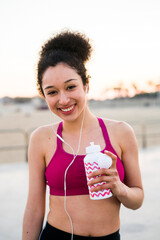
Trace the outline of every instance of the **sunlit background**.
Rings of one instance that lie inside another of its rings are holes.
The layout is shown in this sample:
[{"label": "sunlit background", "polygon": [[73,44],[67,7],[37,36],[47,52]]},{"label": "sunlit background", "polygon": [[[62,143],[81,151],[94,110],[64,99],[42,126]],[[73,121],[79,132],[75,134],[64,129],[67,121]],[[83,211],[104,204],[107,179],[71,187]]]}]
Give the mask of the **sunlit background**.
[{"label": "sunlit background", "polygon": [[[48,109],[40,98],[27,99],[26,97],[33,97],[38,95],[36,84],[36,66],[41,45],[56,32],[66,29],[76,30],[84,33],[90,38],[94,50],[91,60],[87,65],[88,72],[91,76],[89,98],[100,99],[107,99],[106,101],[88,101],[92,113],[99,117],[114,119],[120,121],[124,121],[130,124],[134,130],[139,148],[139,156],[145,195],[143,207],[137,211],[130,211],[122,206],[121,211],[121,235],[124,240],[144,240],[159,239],[160,213],[160,191],[158,191],[160,183],[160,163],[159,159],[160,153],[160,0],[30,0],[0,0],[0,180],[1,186],[0,197],[1,201],[0,210],[0,229],[0,240],[14,240],[21,239],[21,235],[24,210],[27,199],[28,183],[28,171],[27,156],[28,142],[32,131],[39,126],[51,124],[59,120]],[[141,93],[133,98],[117,98],[113,100],[108,99],[123,96],[132,96]],[[153,206],[157,210],[153,212]],[[15,98],[10,99],[4,96]],[[149,94],[145,92],[154,92]]]},{"label": "sunlit background", "polygon": [[0,44],[0,97],[7,96],[13,97],[18,96],[27,96],[29,97],[37,95],[36,82],[36,65],[38,58],[38,53],[42,44],[54,33],[66,28],[80,31],[86,34],[91,40],[94,50],[91,61],[87,65],[89,74],[91,75],[90,90],[89,97],[94,98],[99,98],[104,95],[110,97],[112,96],[112,91],[109,92],[106,90],[122,86],[130,89],[134,82],[139,89],[146,91],[150,88],[160,83],[160,0],[136,0],[132,1],[124,0],[117,0],[113,1],[103,0],[82,0],[78,1],[72,0],[65,1],[61,0],[56,1],[52,0],[0,0],[0,29],[1,33]]}]

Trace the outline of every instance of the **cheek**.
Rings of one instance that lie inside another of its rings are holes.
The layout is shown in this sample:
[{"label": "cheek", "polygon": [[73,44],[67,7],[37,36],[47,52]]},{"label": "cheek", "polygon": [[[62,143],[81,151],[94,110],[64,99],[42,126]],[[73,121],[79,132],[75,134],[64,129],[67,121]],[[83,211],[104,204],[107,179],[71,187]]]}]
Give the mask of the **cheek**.
[{"label": "cheek", "polygon": [[55,100],[54,102],[53,98],[50,98],[46,97],[45,100],[49,108],[53,108],[55,104]]},{"label": "cheek", "polygon": [[79,95],[79,100],[78,98],[79,103],[81,106],[82,107],[85,105],[86,101],[86,95],[85,97],[82,93],[80,97]]}]

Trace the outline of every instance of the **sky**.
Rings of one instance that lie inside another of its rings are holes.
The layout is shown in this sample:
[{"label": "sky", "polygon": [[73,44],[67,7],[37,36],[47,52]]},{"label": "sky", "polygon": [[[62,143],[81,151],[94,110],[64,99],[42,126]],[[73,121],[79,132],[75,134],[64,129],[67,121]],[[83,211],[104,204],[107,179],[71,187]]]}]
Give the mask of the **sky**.
[{"label": "sky", "polygon": [[99,98],[103,93],[106,88],[116,87],[122,81],[127,88],[133,81],[143,89],[148,81],[160,82],[160,0],[136,0],[132,1],[124,0],[114,0],[110,1],[106,0],[66,0],[0,0],[0,93],[0,97],[7,96],[13,97],[18,96],[32,97],[38,94],[36,84],[36,66],[38,59],[38,54],[43,43],[55,33],[65,29],[69,29],[85,33],[90,39],[94,50],[90,61],[87,65],[88,72],[91,77],[89,97],[94,98]]}]

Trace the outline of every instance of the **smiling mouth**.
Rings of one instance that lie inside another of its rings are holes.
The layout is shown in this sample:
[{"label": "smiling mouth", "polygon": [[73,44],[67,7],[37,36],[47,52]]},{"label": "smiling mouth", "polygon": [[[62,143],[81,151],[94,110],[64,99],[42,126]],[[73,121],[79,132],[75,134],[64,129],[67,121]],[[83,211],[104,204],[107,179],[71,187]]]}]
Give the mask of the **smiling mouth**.
[{"label": "smiling mouth", "polygon": [[70,106],[72,107],[66,108],[60,108],[60,110],[64,112],[68,112],[72,110],[73,109],[75,105]]}]

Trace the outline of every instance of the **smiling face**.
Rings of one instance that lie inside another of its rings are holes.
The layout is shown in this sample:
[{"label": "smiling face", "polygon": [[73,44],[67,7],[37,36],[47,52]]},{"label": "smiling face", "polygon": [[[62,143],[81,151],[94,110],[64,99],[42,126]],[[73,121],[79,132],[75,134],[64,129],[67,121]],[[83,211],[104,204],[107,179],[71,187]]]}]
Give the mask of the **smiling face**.
[{"label": "smiling face", "polygon": [[80,116],[81,116],[85,105],[86,97],[85,90],[84,92],[85,87],[82,82],[82,78],[78,75],[76,71],[67,65],[60,63],[54,67],[50,67],[44,72],[42,80],[42,86],[45,98],[46,101],[51,111],[63,120],[72,121],[76,119]]}]

